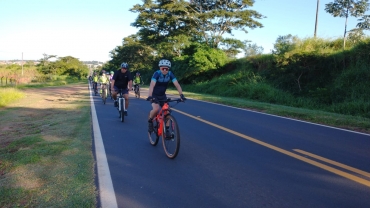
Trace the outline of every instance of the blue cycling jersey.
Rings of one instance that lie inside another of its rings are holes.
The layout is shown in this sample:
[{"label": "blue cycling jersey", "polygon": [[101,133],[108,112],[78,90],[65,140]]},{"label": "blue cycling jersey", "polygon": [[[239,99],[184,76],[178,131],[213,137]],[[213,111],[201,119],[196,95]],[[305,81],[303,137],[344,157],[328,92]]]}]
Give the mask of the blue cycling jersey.
[{"label": "blue cycling jersey", "polygon": [[165,95],[166,90],[169,82],[171,81],[173,82],[177,81],[177,80],[174,74],[170,71],[165,75],[164,76],[160,70],[157,70],[153,75],[151,80],[155,82],[156,82],[156,84],[153,89],[153,95],[156,96],[161,96]]}]

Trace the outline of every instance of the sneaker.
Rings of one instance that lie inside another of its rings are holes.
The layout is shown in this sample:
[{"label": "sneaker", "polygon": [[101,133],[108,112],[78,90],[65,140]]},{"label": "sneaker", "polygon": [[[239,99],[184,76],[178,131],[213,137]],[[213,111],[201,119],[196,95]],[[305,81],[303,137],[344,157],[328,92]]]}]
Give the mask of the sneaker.
[{"label": "sneaker", "polygon": [[153,126],[153,122],[149,122],[148,120],[148,130],[149,132],[153,132],[154,130]]},{"label": "sneaker", "polygon": [[116,101],[114,101],[114,107],[118,107],[118,102]]},{"label": "sneaker", "polygon": [[124,110],[124,115],[127,116],[128,116],[127,109],[125,112]]},{"label": "sneaker", "polygon": [[166,130],[166,138],[172,138],[172,134],[171,133],[169,130]]}]

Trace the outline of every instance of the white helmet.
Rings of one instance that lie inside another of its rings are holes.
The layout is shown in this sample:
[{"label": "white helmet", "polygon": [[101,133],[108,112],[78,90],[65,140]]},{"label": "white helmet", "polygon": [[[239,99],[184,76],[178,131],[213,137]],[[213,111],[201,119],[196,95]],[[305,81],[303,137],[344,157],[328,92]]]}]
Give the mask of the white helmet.
[{"label": "white helmet", "polygon": [[157,66],[161,67],[165,66],[163,67],[169,67],[170,69],[171,65],[171,62],[169,60],[163,59],[159,61],[159,65]]}]

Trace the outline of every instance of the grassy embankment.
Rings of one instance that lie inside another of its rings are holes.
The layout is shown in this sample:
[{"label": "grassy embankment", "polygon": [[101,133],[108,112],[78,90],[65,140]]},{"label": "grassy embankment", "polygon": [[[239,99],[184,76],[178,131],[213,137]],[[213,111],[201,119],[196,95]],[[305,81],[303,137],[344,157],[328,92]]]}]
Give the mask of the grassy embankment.
[{"label": "grassy embankment", "polygon": [[303,40],[297,39],[283,43],[280,51],[274,54],[266,54],[248,57],[232,61],[225,66],[196,74],[186,78],[187,84],[182,85],[184,91],[193,92],[187,96],[215,102],[261,111],[272,114],[294,118],[312,122],[364,132],[370,132],[370,58],[369,54],[370,46],[370,37],[354,43],[350,41],[345,51],[342,46],[342,40],[329,40],[317,38],[308,38]]}]

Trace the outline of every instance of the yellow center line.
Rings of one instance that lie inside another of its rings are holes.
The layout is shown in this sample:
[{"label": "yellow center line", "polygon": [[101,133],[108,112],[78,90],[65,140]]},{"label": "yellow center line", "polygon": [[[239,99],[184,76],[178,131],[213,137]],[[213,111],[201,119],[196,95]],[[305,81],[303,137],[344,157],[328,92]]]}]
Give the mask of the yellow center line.
[{"label": "yellow center line", "polygon": [[296,149],[292,149],[295,151],[306,155],[317,159],[336,166],[343,168],[348,170],[362,175],[370,178],[370,173],[357,169],[335,161],[328,159],[325,158],[308,152],[302,150]]},{"label": "yellow center line", "polygon": [[172,108],[172,110],[182,114],[189,117],[205,123],[225,131],[245,139],[258,144],[276,151],[289,156],[310,164],[328,171],[341,176],[359,183],[364,185],[370,187],[370,181],[364,179],[356,176],[337,169],[331,167],[315,161],[285,150],[280,148],[261,141],[229,129],[213,123],[197,117],[178,110]]}]

